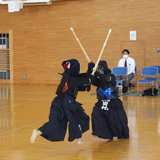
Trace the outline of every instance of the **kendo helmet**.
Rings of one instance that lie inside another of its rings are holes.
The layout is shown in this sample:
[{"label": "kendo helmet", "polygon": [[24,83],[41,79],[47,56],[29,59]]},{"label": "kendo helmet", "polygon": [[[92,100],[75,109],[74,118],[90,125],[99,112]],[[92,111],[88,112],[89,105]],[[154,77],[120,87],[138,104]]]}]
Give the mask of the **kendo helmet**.
[{"label": "kendo helmet", "polygon": [[111,71],[108,67],[108,65],[106,61],[105,60],[101,60],[98,65],[97,70],[99,73],[103,74],[107,74],[111,73]]},{"label": "kendo helmet", "polygon": [[70,60],[66,60],[62,62],[62,65],[66,72],[71,75],[78,75],[80,72],[80,62],[78,60],[74,59],[68,59]]}]

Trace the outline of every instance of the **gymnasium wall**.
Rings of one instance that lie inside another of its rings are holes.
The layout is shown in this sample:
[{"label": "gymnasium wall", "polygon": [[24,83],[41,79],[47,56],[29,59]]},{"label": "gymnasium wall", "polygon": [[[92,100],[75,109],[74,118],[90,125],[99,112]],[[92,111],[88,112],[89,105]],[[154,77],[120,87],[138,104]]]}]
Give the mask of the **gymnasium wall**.
[{"label": "gymnasium wall", "polygon": [[[113,29],[111,33],[101,59],[106,60],[110,68],[116,67],[119,60],[122,56],[121,52],[125,48],[129,49],[131,53],[130,56],[135,59],[138,70],[138,74],[140,75],[141,67],[152,65],[160,65],[160,53],[157,53],[157,50],[160,46],[160,1],[158,0],[111,0],[63,0],[58,2],[54,2],[48,6],[26,6],[19,12],[9,13],[7,5],[2,5],[0,8],[0,30],[8,30],[13,29],[13,66],[14,84],[57,84],[61,77],[58,72],[62,73],[63,71],[61,64],[63,60],[74,58],[79,60],[81,64],[81,72],[85,72],[87,69],[87,61],[70,28],[73,27],[74,30],[87,53],[91,60],[95,63],[102,49],[102,47],[108,33],[109,29]],[[137,31],[137,41],[130,41],[129,36],[129,31]],[[24,79],[24,74],[28,76]]]}]

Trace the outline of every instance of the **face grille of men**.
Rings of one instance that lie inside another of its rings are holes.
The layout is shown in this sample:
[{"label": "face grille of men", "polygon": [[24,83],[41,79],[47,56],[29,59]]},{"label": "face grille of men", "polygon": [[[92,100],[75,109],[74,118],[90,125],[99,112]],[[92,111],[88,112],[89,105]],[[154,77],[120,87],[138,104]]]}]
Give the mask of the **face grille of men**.
[{"label": "face grille of men", "polygon": [[104,74],[104,68],[100,66],[98,66],[97,70],[100,74]]}]

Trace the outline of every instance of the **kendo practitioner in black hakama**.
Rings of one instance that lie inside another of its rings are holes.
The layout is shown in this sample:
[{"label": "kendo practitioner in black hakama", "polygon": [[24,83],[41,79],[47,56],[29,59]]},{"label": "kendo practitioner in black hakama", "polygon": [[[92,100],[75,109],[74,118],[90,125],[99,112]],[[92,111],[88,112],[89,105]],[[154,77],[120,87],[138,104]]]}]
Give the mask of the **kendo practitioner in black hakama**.
[{"label": "kendo practitioner in black hakama", "polygon": [[[97,136],[100,138],[107,139],[113,139],[113,137],[117,137],[119,139],[127,139],[129,138],[129,134],[128,121],[127,116],[123,107],[123,103],[122,102],[118,97],[118,91],[116,87],[116,79],[114,74],[111,74],[111,70],[109,69],[106,61],[100,61],[98,65],[97,69],[94,75],[94,80],[92,80],[92,85],[97,86],[96,90],[98,102],[96,103],[94,107],[91,115],[92,123],[92,134],[90,135]],[[91,62],[87,65],[92,66],[93,66],[94,62]],[[86,72],[90,73],[93,71],[89,70]]]},{"label": "kendo practitioner in black hakama", "polygon": [[88,77],[87,73],[83,73],[79,74],[80,70],[80,62],[75,59],[71,59],[69,60],[61,62],[64,69],[64,73],[62,73],[62,78],[56,92],[57,95],[53,100],[51,104],[49,117],[49,121],[39,128],[38,130],[34,129],[32,133],[31,140],[30,138],[31,143],[34,143],[35,139],[40,135],[46,139],[53,142],[54,141],[62,141],[64,140],[67,128],[67,124],[69,121],[69,134],[68,141],[72,141],[76,139],[77,139],[77,144],[81,144],[85,142],[81,139],[83,133],[89,130],[89,116],[85,113],[83,107],[82,109],[82,104],[76,101],[76,98],[78,91],[85,91],[85,90],[89,91],[90,89],[90,85],[91,81]]}]

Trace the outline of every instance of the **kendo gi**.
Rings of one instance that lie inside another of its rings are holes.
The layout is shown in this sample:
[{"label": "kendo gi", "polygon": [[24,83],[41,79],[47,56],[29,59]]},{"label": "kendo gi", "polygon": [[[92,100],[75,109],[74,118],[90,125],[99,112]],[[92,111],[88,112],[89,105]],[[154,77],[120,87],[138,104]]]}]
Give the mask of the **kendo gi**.
[{"label": "kendo gi", "polygon": [[106,61],[100,61],[98,67],[97,71],[95,73],[95,78],[93,82],[92,80],[92,84],[98,88],[96,89],[98,102],[96,103],[94,107],[91,115],[92,121],[92,135],[98,136],[100,138],[109,139],[113,139],[113,137],[117,137],[119,139],[127,139],[129,138],[129,134],[128,121],[127,116],[123,107],[122,101],[118,98],[118,91],[116,87],[116,80],[115,75],[111,74],[111,70],[108,68],[107,63]]},{"label": "kendo gi", "polygon": [[64,140],[67,128],[67,124],[69,121],[69,134],[68,141],[73,141],[74,139],[81,138],[83,133],[89,129],[89,116],[85,113],[83,108],[80,106],[83,105],[75,100],[77,95],[78,91],[81,91],[90,90],[89,79],[87,74],[85,73],[79,74],[80,70],[80,66],[79,62],[75,59],[71,59],[66,61],[62,62],[62,65],[65,70],[63,74],[62,73],[62,78],[56,92],[57,95],[53,100],[51,104],[49,117],[49,121],[43,125],[43,126],[38,129],[42,132],[41,136],[50,141],[62,141]]}]

